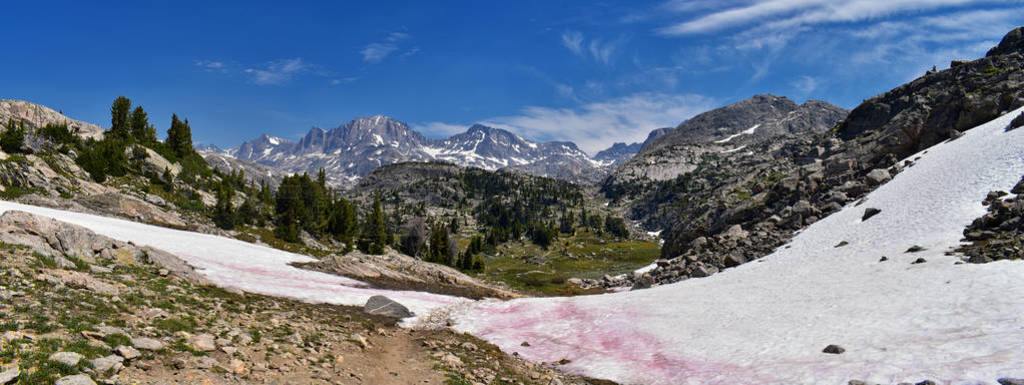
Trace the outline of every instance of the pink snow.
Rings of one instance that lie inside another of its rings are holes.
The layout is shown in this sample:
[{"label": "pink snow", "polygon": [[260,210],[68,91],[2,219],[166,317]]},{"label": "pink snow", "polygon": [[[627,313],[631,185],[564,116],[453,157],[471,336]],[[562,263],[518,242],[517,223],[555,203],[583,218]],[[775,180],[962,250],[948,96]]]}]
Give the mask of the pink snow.
[{"label": "pink snow", "polygon": [[[1024,263],[1017,261],[954,265],[959,258],[943,254],[959,244],[964,227],[986,211],[980,202],[990,190],[1009,190],[1024,173],[1024,129],[1004,130],[1019,110],[969,131],[961,138],[935,146],[914,157],[916,163],[870,194],[862,205],[853,204],[805,229],[788,245],[760,260],[708,277],[638,291],[569,298],[535,298],[506,301],[483,301],[464,306],[452,313],[457,331],[469,332],[533,361],[554,362],[568,358],[567,371],[629,384],[844,384],[853,378],[873,383],[919,382],[929,378],[941,384],[991,384],[1000,377],[1024,377]],[[839,355],[821,353],[828,344],[842,345],[847,351]],[[880,208],[881,213],[864,222],[860,220],[866,207]],[[913,244],[927,248],[921,253],[905,253]],[[928,263],[910,264],[922,256]],[[840,241],[850,242],[846,247],[835,248]]]},{"label": "pink snow", "polygon": [[[964,227],[985,211],[980,201],[990,189],[1009,190],[1024,172],[1024,129],[1004,130],[1019,110],[969,131],[957,140],[931,147],[913,165],[870,194],[863,205],[851,205],[803,230],[789,245],[764,258],[709,277],[643,290],[595,296],[477,301],[419,292],[368,289],[361,281],[294,268],[289,263],[314,261],[308,257],[223,237],[161,228],[128,221],[0,201],[0,211],[21,210],[83,226],[113,238],[159,248],[178,255],[219,286],[317,303],[361,305],[372,295],[383,294],[403,303],[420,316],[448,314],[455,320],[455,330],[469,332],[534,361],[570,360],[564,370],[628,384],[844,384],[852,378],[874,383],[918,382],[929,378],[941,384],[992,383],[999,377],[1024,377],[1024,262],[1003,261],[980,265],[953,265],[958,259],[943,253],[957,245]],[[822,348],[835,343],[847,349],[842,355],[822,354]],[[861,218],[865,207],[879,207],[883,212],[862,223]],[[928,250],[910,254],[903,252],[914,244]],[[850,243],[843,248],[833,247],[842,240]],[[928,263],[910,264],[922,256]]]}]

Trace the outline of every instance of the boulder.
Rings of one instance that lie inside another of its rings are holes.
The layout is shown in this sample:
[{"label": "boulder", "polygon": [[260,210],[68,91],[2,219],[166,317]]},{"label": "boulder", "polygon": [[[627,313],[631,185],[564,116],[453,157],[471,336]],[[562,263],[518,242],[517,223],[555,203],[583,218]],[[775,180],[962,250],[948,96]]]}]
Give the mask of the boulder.
[{"label": "boulder", "polygon": [[131,360],[137,358],[142,354],[138,350],[132,347],[128,346],[120,345],[115,348],[115,352],[126,360]]},{"label": "boulder", "polygon": [[164,343],[156,339],[143,337],[133,338],[131,341],[133,347],[137,349],[144,350],[150,350],[150,351],[163,349],[165,345]]},{"label": "boulder", "polygon": [[840,346],[832,344],[831,344],[824,348],[822,352],[824,353],[833,354],[841,354],[845,352],[845,349]]},{"label": "boulder", "polygon": [[1022,177],[1020,181],[1012,188],[1010,192],[1014,194],[1024,194],[1024,177]]},{"label": "boulder", "polygon": [[1001,378],[996,381],[1001,385],[1024,385],[1024,378],[1019,379],[1011,378]]},{"label": "boulder", "polygon": [[870,208],[866,208],[862,217],[862,221],[865,221],[881,212],[881,210],[876,208],[868,207]]},{"label": "boulder", "polygon": [[96,385],[89,375],[85,374],[78,374],[70,376],[63,377],[55,381],[54,385]]},{"label": "boulder", "polygon": [[117,355],[110,355],[108,356],[89,360],[97,374],[108,376],[115,375],[125,368],[123,364],[124,358]]},{"label": "boulder", "polygon": [[216,350],[215,337],[211,334],[201,334],[197,335],[191,336],[188,339],[188,343],[191,348],[198,351],[207,352]]},{"label": "boulder", "polygon": [[885,169],[878,168],[871,171],[866,175],[866,179],[870,186],[876,186],[884,183],[892,179],[892,177],[889,172]]},{"label": "boulder", "polygon": [[20,375],[20,370],[18,366],[14,365],[13,367],[5,371],[0,372],[0,385],[6,385],[11,382]]},{"label": "boulder", "polygon": [[369,314],[377,315],[381,315],[399,318],[406,318],[414,315],[410,310],[403,305],[384,296],[378,295],[370,297],[364,306],[364,311]]},{"label": "boulder", "polygon": [[73,352],[55,352],[48,357],[49,361],[57,362],[72,367],[77,366],[83,357],[81,354]]}]

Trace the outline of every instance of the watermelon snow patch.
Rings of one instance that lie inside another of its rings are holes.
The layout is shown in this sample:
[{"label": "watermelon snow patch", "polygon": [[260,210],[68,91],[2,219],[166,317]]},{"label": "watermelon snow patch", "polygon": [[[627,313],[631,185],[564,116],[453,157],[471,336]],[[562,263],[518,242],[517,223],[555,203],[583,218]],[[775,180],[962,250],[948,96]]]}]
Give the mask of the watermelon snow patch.
[{"label": "watermelon snow patch", "polygon": [[[946,383],[993,383],[999,378],[1024,376],[1024,263],[1017,261],[956,265],[957,258],[943,253],[958,244],[965,226],[985,212],[980,200],[991,190],[1009,190],[1024,172],[1024,130],[1004,130],[1020,109],[967,132],[962,138],[929,148],[916,163],[867,196],[867,204],[882,211],[865,222],[863,207],[850,206],[806,228],[789,245],[765,257],[762,263],[745,264],[709,277],[643,290],[593,296],[484,301],[462,306],[452,312],[457,331],[469,332],[532,361],[555,362],[567,358],[567,371],[629,384],[844,384],[853,379],[874,383],[915,383],[928,379]],[[844,354],[822,354],[822,347],[833,344],[846,348]],[[926,248],[923,252],[904,254],[913,244]],[[926,258],[928,263],[911,265],[916,258]],[[849,244],[838,249],[833,246],[844,239]],[[891,262],[876,263],[885,254]]]}]

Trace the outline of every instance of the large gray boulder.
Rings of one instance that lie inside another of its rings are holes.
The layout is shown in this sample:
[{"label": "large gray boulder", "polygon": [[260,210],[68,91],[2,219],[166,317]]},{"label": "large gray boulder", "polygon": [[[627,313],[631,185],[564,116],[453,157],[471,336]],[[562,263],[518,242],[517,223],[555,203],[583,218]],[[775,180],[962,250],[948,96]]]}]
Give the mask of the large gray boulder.
[{"label": "large gray boulder", "polygon": [[80,374],[59,378],[53,385],[96,385],[89,375],[85,374]]},{"label": "large gray boulder", "polygon": [[410,310],[403,305],[384,296],[378,295],[370,297],[364,307],[364,311],[368,314],[390,316],[388,317],[405,318],[415,315]]}]

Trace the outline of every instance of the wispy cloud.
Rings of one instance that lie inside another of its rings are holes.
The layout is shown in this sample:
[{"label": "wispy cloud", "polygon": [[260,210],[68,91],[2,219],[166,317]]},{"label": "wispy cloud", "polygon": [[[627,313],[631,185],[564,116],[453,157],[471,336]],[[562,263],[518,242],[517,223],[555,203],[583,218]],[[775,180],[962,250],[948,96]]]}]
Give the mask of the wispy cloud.
[{"label": "wispy cloud", "polygon": [[[1023,0],[737,0],[713,4],[701,1],[694,2],[672,1],[662,4],[659,9],[675,12],[676,21],[656,30],[659,34],[667,36],[713,36],[720,44],[711,51],[714,63],[743,63],[750,68],[750,82],[766,78],[776,69],[796,62],[796,58],[813,57],[822,65],[830,66],[832,77],[843,75],[860,76],[879,71],[884,64],[885,77],[897,72],[899,80],[911,79],[935,65],[942,66],[955,58],[971,58],[985,53],[985,47],[995,43],[1024,17]],[[825,85],[801,79],[791,85],[799,91],[809,89],[820,92]]]},{"label": "wispy cloud", "polygon": [[575,142],[583,150],[593,154],[619,141],[636,142],[644,140],[652,129],[663,127],[674,126],[698,113],[708,110],[716,104],[714,100],[704,96],[691,94],[679,95],[656,93],[641,93],[608,100],[585,104],[575,108],[557,108],[534,106],[523,108],[519,114],[488,119],[483,123],[510,130],[527,138],[538,140],[566,140]]},{"label": "wispy cloud", "polygon": [[250,75],[250,81],[255,84],[260,85],[280,85],[285,84],[291,81],[295,75],[306,71],[311,67],[300,58],[293,58],[273,61],[269,63],[263,68],[248,68],[243,71]]},{"label": "wispy cloud", "polygon": [[589,58],[604,65],[611,65],[615,54],[625,45],[627,39],[623,37],[611,40],[606,40],[598,38],[592,39],[587,43],[582,33],[578,31],[567,30],[561,34],[561,44],[572,53],[583,58]]},{"label": "wispy cloud", "polygon": [[778,28],[789,28],[826,23],[853,22],[876,19],[902,13],[930,11],[944,8],[965,6],[975,4],[1005,4],[1015,1],[967,0],[758,0],[741,5],[718,10],[660,29],[659,32],[668,35],[681,35],[713,32],[731,27],[765,24],[771,24]]},{"label": "wispy cloud", "polygon": [[564,31],[561,37],[562,41],[562,45],[567,48],[571,52],[577,55],[583,55],[583,41],[584,39],[582,33],[575,31]]},{"label": "wispy cloud", "polygon": [[455,124],[440,122],[429,122],[425,123],[412,125],[415,130],[429,137],[447,137],[458,133],[465,132],[470,125]]},{"label": "wispy cloud", "polygon": [[[399,50],[401,42],[407,40],[411,37],[409,34],[400,32],[391,32],[381,41],[368,44],[360,51],[364,61],[370,63],[378,63],[382,61],[393,53]],[[402,54],[403,58],[419,51],[418,46]]]},{"label": "wispy cloud", "polygon": [[819,86],[820,81],[816,78],[811,76],[802,76],[790,84],[803,95],[807,95],[816,90]]},{"label": "wispy cloud", "polygon": [[212,72],[226,72],[227,68],[225,64],[220,61],[206,60],[195,60],[194,63],[195,65],[205,71]]},{"label": "wispy cloud", "polygon": [[358,77],[352,76],[354,77],[348,77],[332,79],[328,82],[332,85],[350,84],[358,80],[360,78]]},{"label": "wispy cloud", "polygon": [[[713,108],[716,104],[715,100],[701,95],[688,94],[640,93],[599,102],[585,104],[572,108],[557,108],[534,106],[525,107],[518,114],[484,119],[479,123],[508,130],[530,140],[539,141],[572,141],[589,154],[593,154],[608,147],[615,142],[642,142],[653,129],[674,126],[695,115]],[[431,122],[415,125],[415,129],[433,137],[448,136],[466,131],[470,124],[455,124],[440,122]]]}]

